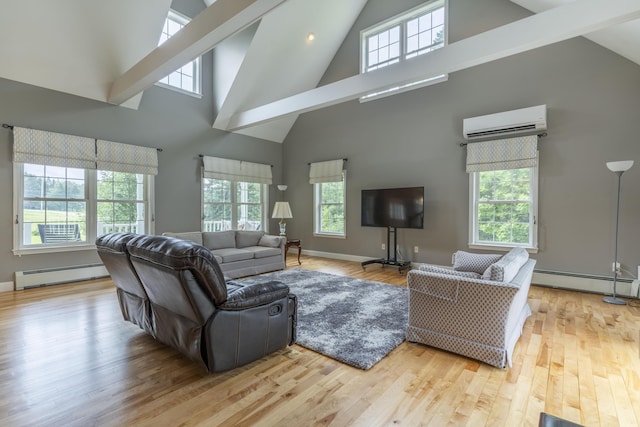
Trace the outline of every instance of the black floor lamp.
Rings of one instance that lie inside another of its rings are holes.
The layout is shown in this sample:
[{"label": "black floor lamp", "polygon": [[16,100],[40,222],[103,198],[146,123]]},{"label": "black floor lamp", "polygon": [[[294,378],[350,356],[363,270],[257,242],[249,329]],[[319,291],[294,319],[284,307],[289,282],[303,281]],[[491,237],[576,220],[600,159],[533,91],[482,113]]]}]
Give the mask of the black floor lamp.
[{"label": "black floor lamp", "polygon": [[616,290],[618,270],[618,236],[619,222],[620,200],[621,177],[624,172],[628,170],[633,166],[634,162],[633,160],[629,160],[625,161],[621,161],[607,162],[607,168],[618,175],[618,187],[617,194],[616,215],[615,242],[614,263],[613,268],[614,272],[613,283],[613,295],[609,297],[605,297],[603,301],[611,304],[626,305],[626,301],[616,297]]}]

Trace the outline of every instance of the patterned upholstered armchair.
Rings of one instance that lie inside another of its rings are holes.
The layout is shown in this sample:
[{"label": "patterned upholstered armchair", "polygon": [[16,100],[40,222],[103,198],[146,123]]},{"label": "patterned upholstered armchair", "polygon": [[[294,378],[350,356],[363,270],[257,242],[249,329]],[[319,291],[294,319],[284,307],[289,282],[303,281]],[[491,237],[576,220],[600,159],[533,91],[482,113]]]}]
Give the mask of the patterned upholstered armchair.
[{"label": "patterned upholstered armchair", "polygon": [[453,269],[424,264],[408,273],[409,302],[409,322],[406,335],[408,341],[425,344],[476,359],[500,368],[511,364],[514,347],[522,332],[524,322],[531,313],[527,298],[535,262],[523,248],[515,248],[504,256],[491,254],[475,254],[459,251],[454,254]]}]

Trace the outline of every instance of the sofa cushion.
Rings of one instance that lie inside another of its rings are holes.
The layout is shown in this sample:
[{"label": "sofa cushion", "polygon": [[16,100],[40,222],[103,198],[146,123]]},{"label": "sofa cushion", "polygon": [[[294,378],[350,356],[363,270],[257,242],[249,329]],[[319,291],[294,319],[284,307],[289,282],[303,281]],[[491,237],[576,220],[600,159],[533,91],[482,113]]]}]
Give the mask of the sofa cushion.
[{"label": "sofa cushion", "polygon": [[235,247],[240,248],[251,246],[257,246],[260,239],[264,234],[264,231],[247,231],[239,230],[235,232]]},{"label": "sofa cushion", "polygon": [[264,234],[260,239],[258,242],[258,246],[262,246],[266,247],[277,248],[280,246],[282,239],[281,237],[272,235]]},{"label": "sofa cushion", "polygon": [[241,249],[245,250],[250,251],[254,253],[254,258],[258,259],[259,258],[263,258],[273,256],[281,256],[283,251],[279,248],[275,248],[260,246],[250,246]]},{"label": "sofa cushion", "polygon": [[226,248],[222,249],[216,249],[211,251],[217,259],[219,256],[222,260],[222,263],[225,263],[237,261],[252,259],[254,258],[254,254],[252,251],[248,251],[244,249],[232,248]]},{"label": "sofa cushion", "polygon": [[166,232],[162,234],[164,236],[178,238],[184,240],[188,240],[196,243],[203,246],[202,232],[181,232],[177,233],[171,232]]},{"label": "sofa cushion", "polygon": [[523,247],[515,247],[497,262],[489,266],[483,275],[483,278],[488,280],[506,282],[511,282],[518,273],[521,267],[526,263],[529,258],[528,252]]},{"label": "sofa cushion", "polygon": [[211,250],[227,248],[236,248],[235,239],[235,231],[229,230],[230,231],[210,232],[202,232],[203,246]]},{"label": "sofa cushion", "polygon": [[503,256],[500,254],[485,254],[473,253],[462,251],[458,251],[453,254],[453,269],[457,271],[474,272],[479,274],[483,274],[489,266],[498,261]]}]

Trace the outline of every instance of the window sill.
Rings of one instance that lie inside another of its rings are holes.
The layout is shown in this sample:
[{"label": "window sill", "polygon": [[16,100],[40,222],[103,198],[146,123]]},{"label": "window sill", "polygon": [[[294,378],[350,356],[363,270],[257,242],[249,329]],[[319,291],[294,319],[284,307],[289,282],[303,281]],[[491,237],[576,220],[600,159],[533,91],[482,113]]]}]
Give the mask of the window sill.
[{"label": "window sill", "polygon": [[360,103],[367,102],[410,91],[443,82],[448,81],[448,73],[425,80],[421,80],[401,86],[384,90],[366,95],[359,98]]},{"label": "window sill", "polygon": [[164,83],[158,82],[156,82],[155,85],[160,87],[174,91],[178,93],[184,94],[198,99],[202,99],[203,95],[200,93],[187,90]]},{"label": "window sill", "polygon": [[82,244],[80,245],[58,246],[45,246],[25,248],[14,249],[12,250],[13,254],[18,256],[38,254],[55,253],[70,252],[96,250],[95,244]]},{"label": "window sill", "polygon": [[315,237],[322,237],[340,239],[346,239],[346,235],[340,234],[320,233],[314,232],[313,235]]},{"label": "window sill", "polygon": [[[503,252],[508,252],[517,245],[507,245],[487,244],[469,243],[468,246],[471,249],[485,250],[489,250]],[[523,247],[530,253],[538,253],[538,247],[517,246],[519,247]]]}]

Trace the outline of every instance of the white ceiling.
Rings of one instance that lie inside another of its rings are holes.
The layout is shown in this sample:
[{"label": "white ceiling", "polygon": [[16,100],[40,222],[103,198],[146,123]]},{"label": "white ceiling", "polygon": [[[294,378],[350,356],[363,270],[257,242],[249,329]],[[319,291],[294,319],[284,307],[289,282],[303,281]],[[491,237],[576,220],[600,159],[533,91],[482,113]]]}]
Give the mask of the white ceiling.
[{"label": "white ceiling", "polygon": [[[366,0],[289,0],[262,18],[243,59],[232,85],[214,121],[214,127],[226,130],[229,117],[234,113],[261,105],[316,87],[321,78],[365,4]],[[238,132],[278,142],[282,142],[297,118],[297,114]],[[315,36],[314,41],[308,41],[307,36],[311,31]]]},{"label": "white ceiling", "polygon": [[[583,36],[599,44],[640,65],[640,47],[638,43],[640,40],[640,20],[635,20],[627,22],[609,27]],[[533,12],[538,13],[559,6],[569,3],[575,0],[511,0],[512,2],[521,6]]]},{"label": "white ceiling", "polygon": [[[234,65],[235,75],[228,77],[226,96],[218,102],[219,112],[211,121],[214,127],[227,130],[237,128],[238,132],[278,142],[282,141],[300,113],[352,99],[364,88],[388,86],[390,82],[403,80],[402,67],[391,67],[379,76],[355,76],[318,89],[317,84],[364,6],[366,0],[241,0],[217,0],[213,5],[222,8],[232,4],[239,11],[226,22],[210,22],[201,18],[199,27],[185,32],[183,43],[172,51],[157,52],[156,44],[172,0],[111,0],[104,2],[85,0],[38,1],[38,7],[25,0],[3,0],[0,23],[0,77],[108,103],[115,82],[121,82],[129,69],[140,69],[147,77],[159,69],[147,69],[144,59],[160,53],[167,58],[183,55],[190,36],[208,25],[225,30],[212,45],[192,49],[196,57],[264,16]],[[576,3],[581,5],[566,23],[585,22],[580,34],[640,65],[640,14],[640,0],[510,0],[536,13]],[[483,58],[460,47],[482,39],[482,34],[446,47],[436,52],[452,64],[449,72],[499,58],[488,53]],[[618,19],[603,20],[595,25],[586,25],[597,21],[591,12],[604,10],[603,5],[621,10]],[[539,34],[542,39],[550,32],[562,39],[562,23],[548,19]],[[517,32],[527,28],[524,20],[502,29]],[[140,94],[120,105],[137,109]],[[524,43],[507,55],[533,48],[536,43]],[[304,39],[309,32],[315,33],[316,39],[310,43]],[[260,120],[250,119],[255,112],[260,112]],[[460,52],[468,58],[458,58]],[[556,17],[568,16],[557,12]],[[538,46],[553,42],[548,40]]]},{"label": "white ceiling", "polygon": [[[33,2],[22,0],[2,0],[0,18],[0,77],[75,95],[106,102],[111,85],[122,74],[157,46],[160,32],[172,0],[149,0],[145,1],[113,0],[102,2],[86,0],[62,0]],[[137,107],[141,96],[129,100],[126,106]]]}]

